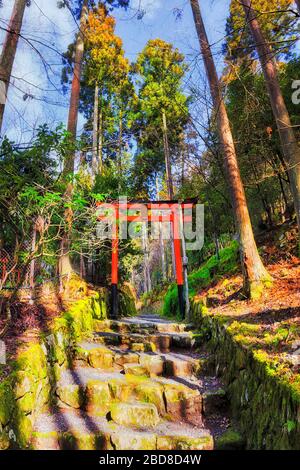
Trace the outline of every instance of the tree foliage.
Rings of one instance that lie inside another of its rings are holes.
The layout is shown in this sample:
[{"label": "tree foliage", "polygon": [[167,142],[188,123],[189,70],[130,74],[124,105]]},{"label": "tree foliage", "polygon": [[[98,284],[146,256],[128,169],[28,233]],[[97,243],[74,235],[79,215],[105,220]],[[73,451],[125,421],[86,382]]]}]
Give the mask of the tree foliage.
[{"label": "tree foliage", "polygon": [[[295,46],[296,34],[299,30],[297,17],[292,9],[293,0],[252,0],[252,6],[257,13],[257,17],[261,23],[263,32],[266,39],[272,46],[274,53],[281,55],[289,55]],[[255,47],[243,10],[241,3],[237,0],[232,0],[230,6],[230,13],[226,25],[226,42],[224,46],[224,50],[227,60],[238,63],[248,58],[257,58],[257,53]]]},{"label": "tree foliage", "polygon": [[183,91],[182,82],[186,69],[183,54],[171,44],[159,39],[149,41],[139,56],[135,68],[138,75],[137,82],[139,89],[135,125],[138,148],[136,155],[136,170],[137,186],[141,188],[145,184],[144,191],[150,185],[157,173],[164,173],[162,115],[162,111],[165,113],[168,127],[168,139],[174,161],[189,116],[188,109],[189,99]]}]

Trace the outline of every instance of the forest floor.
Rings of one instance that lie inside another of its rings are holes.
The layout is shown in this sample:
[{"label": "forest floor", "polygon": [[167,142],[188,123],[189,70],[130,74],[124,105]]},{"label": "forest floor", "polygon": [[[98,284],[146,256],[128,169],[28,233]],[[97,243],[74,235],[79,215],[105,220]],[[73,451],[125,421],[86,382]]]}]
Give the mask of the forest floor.
[{"label": "forest floor", "polygon": [[276,229],[262,234],[259,238],[260,251],[268,271],[273,278],[273,283],[271,288],[266,288],[260,298],[256,300],[249,300],[244,298],[241,290],[242,284],[242,277],[240,273],[233,275],[224,276],[220,279],[216,278],[212,285],[209,286],[205,289],[201,289],[197,297],[203,297],[207,298],[211,314],[219,314],[225,316],[232,316],[243,321],[247,320],[259,323],[262,319],[265,324],[274,324],[277,320],[282,322],[290,320],[299,325],[299,335],[300,333],[300,258],[296,257],[297,247],[297,241],[295,229],[293,225],[291,229],[284,232],[284,236]]},{"label": "forest floor", "polygon": [[264,245],[262,249],[266,266],[273,279],[272,287],[265,289],[261,297],[257,300],[249,300],[244,298],[241,291],[242,277],[240,273],[216,278],[213,284],[201,290],[196,297],[203,300],[209,309],[209,314],[230,325],[229,330],[236,340],[248,349],[254,350],[260,355],[262,360],[267,362],[279,376],[285,379],[298,390],[300,389],[300,260],[296,255],[297,240],[295,236],[295,232],[292,228],[283,237],[276,232],[264,234],[263,241]]}]

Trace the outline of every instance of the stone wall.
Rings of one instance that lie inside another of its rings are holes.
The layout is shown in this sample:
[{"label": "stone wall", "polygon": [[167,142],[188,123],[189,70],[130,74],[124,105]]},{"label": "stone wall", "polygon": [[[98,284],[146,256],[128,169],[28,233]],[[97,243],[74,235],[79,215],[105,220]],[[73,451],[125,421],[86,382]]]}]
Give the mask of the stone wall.
[{"label": "stone wall", "polygon": [[234,335],[231,327],[232,323],[225,318],[211,315],[202,301],[194,299],[191,305],[193,321],[199,332],[199,339],[207,345],[212,354],[212,365],[216,371],[224,380],[231,406],[233,415],[246,439],[248,449],[289,450],[300,450],[300,393],[290,383],[279,376],[268,364],[267,358],[258,352],[247,347],[239,341],[239,337]]},{"label": "stone wall", "polygon": [[[5,380],[0,383],[0,449],[15,448],[30,448],[30,440],[35,418],[38,413],[44,412],[51,407],[53,396],[53,391],[63,369],[72,366],[73,354],[77,342],[92,335],[94,328],[94,320],[106,320],[109,297],[106,289],[101,289],[96,293],[73,304],[68,311],[54,319],[49,331],[45,333],[41,332],[35,342],[20,346],[12,366],[12,372]],[[126,314],[125,308],[130,307],[130,315],[136,312],[133,300],[127,290],[120,292],[120,312],[122,316]]]}]

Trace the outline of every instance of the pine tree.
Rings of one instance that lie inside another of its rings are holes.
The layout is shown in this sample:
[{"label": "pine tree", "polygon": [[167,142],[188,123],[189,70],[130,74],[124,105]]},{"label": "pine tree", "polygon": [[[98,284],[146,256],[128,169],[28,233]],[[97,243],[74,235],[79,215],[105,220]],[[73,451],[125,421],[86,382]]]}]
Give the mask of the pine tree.
[{"label": "pine tree", "polygon": [[240,174],[234,142],[222,92],[214,61],[202,18],[198,0],[191,0],[191,5],[197,33],[209,83],[217,121],[220,143],[224,158],[224,164],[226,172],[231,196],[237,232],[238,232],[240,249],[241,263],[243,273],[245,293],[251,297],[259,296],[264,286],[270,283],[271,279],[263,264],[259,255],[254,236],[248,209],[243,183]]},{"label": "pine tree", "polygon": [[[160,39],[157,39],[149,41],[137,60],[137,70],[142,78],[141,87],[139,92],[140,122],[141,132],[139,141],[142,146],[145,138],[144,147],[149,149],[148,142],[154,141],[158,146],[163,148],[165,164],[165,172],[169,199],[172,200],[174,196],[173,180],[171,166],[171,147],[175,146],[179,143],[183,128],[186,124],[188,119],[188,110],[187,106],[188,100],[182,90],[182,79],[186,69],[184,62],[184,56],[170,44]],[[159,168],[158,162],[154,162],[152,169],[154,174]],[[160,137],[157,141],[157,133]],[[160,154],[155,152],[156,156]]]},{"label": "pine tree", "polygon": [[281,142],[282,150],[288,169],[291,191],[293,195],[294,205],[298,223],[300,229],[300,150],[286,105],[283,95],[280,88],[277,70],[272,51],[265,39],[256,16],[257,16],[251,5],[251,0],[242,0],[241,3],[244,9],[245,16],[248,20],[263,71],[268,91],[273,112],[276,122]]},{"label": "pine tree", "polygon": [[1,96],[0,103],[0,132],[1,132],[3,121],[3,114],[4,116],[6,98],[11,78],[11,75],[17,49],[20,34],[26,6],[29,2],[26,0],[15,0],[13,9],[2,50],[0,61],[0,83],[2,87],[0,91],[4,96]]}]

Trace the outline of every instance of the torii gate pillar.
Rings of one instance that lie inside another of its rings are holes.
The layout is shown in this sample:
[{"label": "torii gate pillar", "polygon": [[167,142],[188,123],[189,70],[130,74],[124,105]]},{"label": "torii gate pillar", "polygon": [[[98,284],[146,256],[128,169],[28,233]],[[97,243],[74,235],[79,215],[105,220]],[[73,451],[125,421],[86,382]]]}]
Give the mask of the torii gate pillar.
[{"label": "torii gate pillar", "polygon": [[175,259],[176,273],[176,277],[178,292],[179,311],[182,319],[186,318],[185,317],[185,308],[184,289],[184,285],[183,266],[181,249],[180,222],[179,218],[180,216],[178,212],[174,211],[172,219],[173,235],[173,242]]}]

